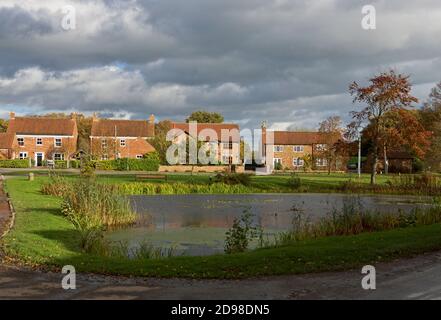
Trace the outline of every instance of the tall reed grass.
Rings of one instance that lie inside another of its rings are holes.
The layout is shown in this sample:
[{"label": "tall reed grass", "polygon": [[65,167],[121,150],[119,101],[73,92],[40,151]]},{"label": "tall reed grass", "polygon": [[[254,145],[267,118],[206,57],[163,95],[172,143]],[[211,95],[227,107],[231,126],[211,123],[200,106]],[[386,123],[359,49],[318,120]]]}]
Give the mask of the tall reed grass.
[{"label": "tall reed grass", "polygon": [[180,194],[192,194],[196,193],[201,194],[235,194],[257,192],[255,189],[250,187],[239,184],[232,185],[223,183],[201,184],[194,184],[177,182],[175,183],[160,183],[132,182],[130,183],[122,183],[117,185],[118,190],[123,194],[130,195],[157,195],[161,194],[165,195]]},{"label": "tall reed grass", "polygon": [[354,235],[366,232],[384,231],[393,229],[441,223],[441,202],[439,198],[434,198],[432,205],[427,208],[415,208],[409,212],[399,211],[395,213],[384,213],[364,209],[359,198],[351,196],[346,198],[343,202],[343,207],[339,209],[334,208],[323,217],[314,222],[307,216],[306,216],[301,208],[295,207],[292,210],[293,214],[291,230],[276,235],[274,240],[273,245],[283,245],[288,243],[302,240],[333,236],[339,236]]}]

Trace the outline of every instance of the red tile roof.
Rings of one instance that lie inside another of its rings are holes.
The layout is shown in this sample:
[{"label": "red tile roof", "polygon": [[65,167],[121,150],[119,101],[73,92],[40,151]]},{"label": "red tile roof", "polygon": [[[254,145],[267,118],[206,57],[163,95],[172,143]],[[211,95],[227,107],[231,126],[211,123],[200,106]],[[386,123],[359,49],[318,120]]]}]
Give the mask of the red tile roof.
[{"label": "red tile roof", "polygon": [[[325,143],[322,134],[318,132],[302,132],[280,131],[273,131],[274,139],[274,145],[309,145],[316,144]],[[267,130],[267,135],[269,132]]]},{"label": "red tile roof", "polygon": [[0,149],[8,149],[12,148],[12,146],[14,139],[15,135],[10,133],[0,133]]},{"label": "red tile roof", "polygon": [[[222,132],[230,138],[226,141],[232,140],[234,142],[240,142],[240,136],[239,127],[237,124],[225,123],[197,123],[197,135],[208,133],[201,130],[209,129],[213,130],[216,134],[218,138],[218,141],[222,141],[227,139],[222,139]],[[172,128],[183,130],[185,133],[189,134],[190,132],[189,123],[176,123],[172,123]],[[207,137],[203,137],[208,141]],[[231,138],[229,137],[231,133]]]},{"label": "red tile roof", "polygon": [[145,120],[121,120],[101,119],[97,119],[92,122],[91,136],[111,137],[115,135],[115,128],[116,130],[116,136],[121,137],[143,137],[145,138],[154,136],[154,123],[150,123]]},{"label": "red tile roof", "polygon": [[50,135],[71,136],[76,134],[76,123],[74,119],[68,118],[55,118],[33,117],[16,117],[9,120],[9,125],[7,131],[7,133],[21,135],[19,134],[28,135]]}]

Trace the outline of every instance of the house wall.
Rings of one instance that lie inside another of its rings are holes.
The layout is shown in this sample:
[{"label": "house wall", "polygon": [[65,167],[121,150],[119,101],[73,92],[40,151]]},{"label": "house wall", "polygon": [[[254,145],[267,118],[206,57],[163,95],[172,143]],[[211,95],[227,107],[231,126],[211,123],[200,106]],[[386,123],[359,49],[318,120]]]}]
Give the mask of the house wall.
[{"label": "house wall", "polygon": [[[224,147],[224,143],[218,141],[217,146],[217,157],[218,161],[223,163],[228,164],[228,157],[231,156],[232,158],[232,164],[239,164],[241,163],[240,158],[240,143],[238,142],[233,142],[232,144],[232,148],[230,149],[228,145],[228,147]],[[187,134],[183,133],[178,136],[173,140],[173,144],[176,144],[185,143],[185,142],[187,138]],[[210,142],[206,142],[205,146],[208,146]]]},{"label": "house wall", "polygon": [[[114,138],[90,137],[91,145],[91,153],[99,158],[106,154],[108,159],[115,159],[115,152],[118,153],[120,158],[135,158],[138,156],[142,156],[147,153],[154,151],[154,148],[147,142],[146,138],[138,137],[139,138],[127,137],[120,137]],[[102,145],[102,140],[105,139],[107,143],[107,147],[103,148]],[[121,140],[125,140],[125,146],[121,145]]]},{"label": "house wall", "polygon": [[[35,154],[39,152],[44,153],[44,160],[53,159],[53,153],[59,153],[63,154],[65,161],[69,157],[76,151],[77,141],[77,135],[71,136],[27,136],[17,135],[14,140],[12,147],[12,151],[10,156],[13,158],[19,158],[21,152],[27,152],[27,157],[35,160]],[[60,138],[62,143],[60,147],[55,146],[55,138]],[[20,146],[18,143],[18,138],[24,138],[24,145]],[[37,139],[42,139],[42,145],[37,145]]]},{"label": "house wall", "polygon": [[[325,170],[328,166],[317,166],[315,161],[318,156],[319,158],[319,153],[314,149],[316,145],[308,144],[298,144],[296,145],[266,145],[266,163],[272,168],[274,168],[274,159],[281,159],[282,163],[282,168],[290,170],[303,170],[304,166],[295,166],[293,162],[295,158],[303,158],[308,155],[311,155],[312,159],[311,168],[318,170]],[[303,152],[294,151],[294,146],[303,146]],[[283,151],[275,151],[275,146],[279,146],[283,147]]]}]

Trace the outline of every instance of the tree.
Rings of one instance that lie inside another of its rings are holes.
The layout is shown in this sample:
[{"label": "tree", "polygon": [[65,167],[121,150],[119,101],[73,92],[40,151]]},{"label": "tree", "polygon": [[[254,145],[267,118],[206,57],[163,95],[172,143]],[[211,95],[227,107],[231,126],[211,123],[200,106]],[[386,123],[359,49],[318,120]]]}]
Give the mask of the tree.
[{"label": "tree", "polygon": [[384,136],[385,116],[389,111],[404,109],[412,106],[412,102],[418,102],[418,99],[410,94],[411,86],[408,76],[397,74],[391,70],[369,79],[370,84],[365,87],[361,87],[357,82],[353,82],[349,87],[349,91],[353,97],[353,103],[364,103],[367,105],[360,111],[355,111],[351,112],[354,121],[353,122],[352,128],[360,128],[368,120],[372,126],[372,151],[371,149],[372,159],[371,184],[375,184],[378,161],[380,150],[382,134]]},{"label": "tree", "polygon": [[9,124],[9,121],[4,119],[0,119],[0,132],[6,132]]},{"label": "tree", "polygon": [[425,164],[426,168],[438,170],[440,169],[441,157],[441,88],[441,81],[431,90],[428,101],[424,103],[423,107],[419,112],[423,126],[432,133],[431,139],[430,140],[431,144],[427,151],[425,158]]},{"label": "tree", "polygon": [[166,140],[167,133],[168,133],[170,129],[171,131],[172,125],[171,121],[167,120],[166,120],[158,122],[155,126],[155,135],[152,141],[151,142],[153,147],[155,148],[159,155],[161,165],[162,164],[167,164],[166,155],[167,150],[171,144],[172,142]]},{"label": "tree", "polygon": [[199,123],[221,123],[225,120],[221,114],[214,112],[209,112],[201,110],[200,111],[196,111],[191,114],[186,120],[187,123],[191,121],[196,121]]},{"label": "tree", "polygon": [[329,176],[331,172],[331,168],[333,164],[336,166],[337,158],[338,155],[336,151],[335,145],[340,138],[341,140],[343,130],[341,118],[337,116],[330,116],[319,124],[319,131],[321,134],[324,144],[323,148],[320,150],[318,150],[320,156],[326,159],[328,172]]}]

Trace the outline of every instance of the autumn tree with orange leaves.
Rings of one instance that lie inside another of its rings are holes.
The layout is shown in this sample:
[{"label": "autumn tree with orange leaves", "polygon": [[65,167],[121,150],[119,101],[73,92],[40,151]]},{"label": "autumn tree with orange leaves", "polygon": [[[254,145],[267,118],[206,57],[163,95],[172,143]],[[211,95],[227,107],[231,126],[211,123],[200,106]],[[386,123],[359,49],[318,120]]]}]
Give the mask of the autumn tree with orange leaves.
[{"label": "autumn tree with orange leaves", "polygon": [[376,180],[376,175],[382,139],[385,139],[387,114],[392,111],[396,111],[412,107],[412,103],[418,102],[418,99],[410,94],[411,88],[409,77],[396,73],[392,70],[382,73],[370,79],[367,86],[360,86],[357,82],[353,82],[349,87],[349,91],[353,97],[353,103],[362,103],[365,105],[361,111],[354,111],[350,113],[354,119],[350,126],[352,128],[360,128],[370,122],[371,129],[372,149],[371,147],[372,159],[371,184],[375,184]]}]

